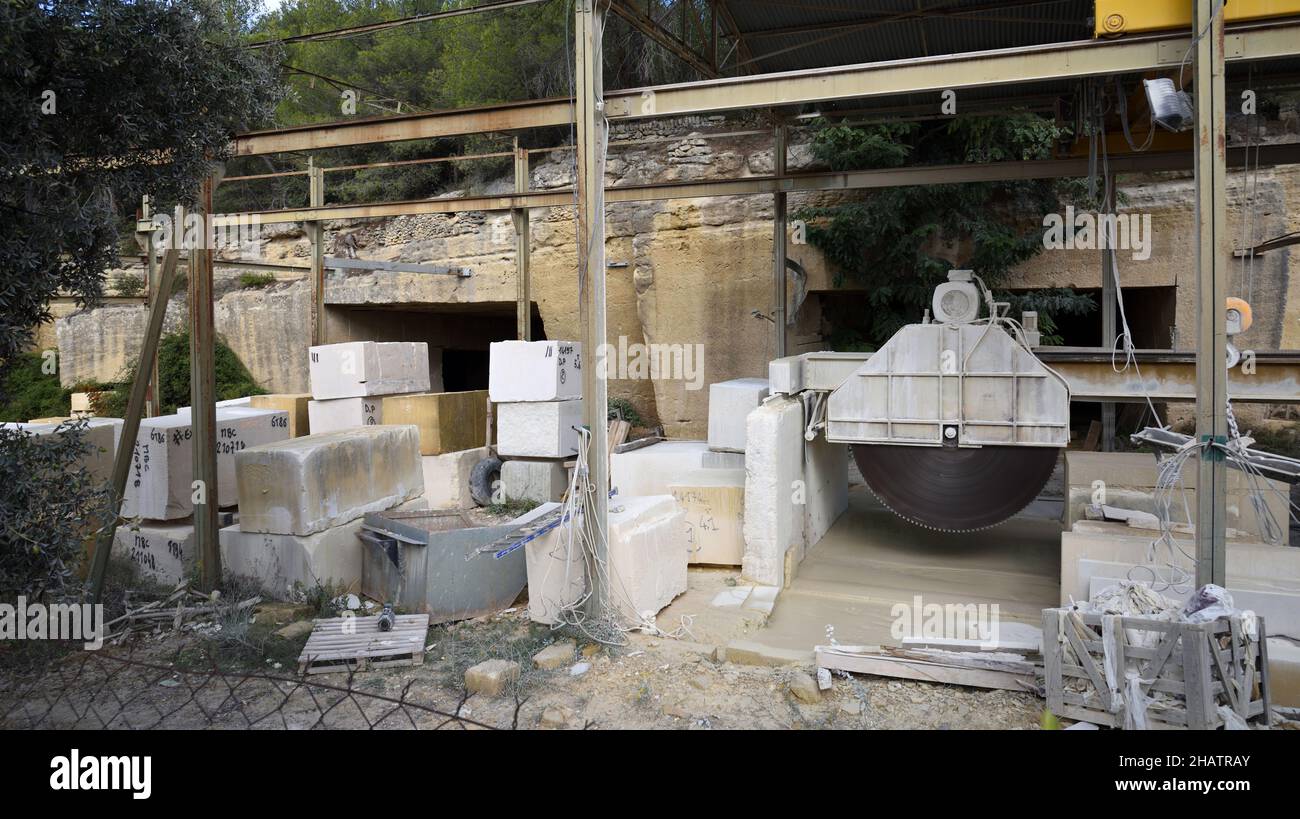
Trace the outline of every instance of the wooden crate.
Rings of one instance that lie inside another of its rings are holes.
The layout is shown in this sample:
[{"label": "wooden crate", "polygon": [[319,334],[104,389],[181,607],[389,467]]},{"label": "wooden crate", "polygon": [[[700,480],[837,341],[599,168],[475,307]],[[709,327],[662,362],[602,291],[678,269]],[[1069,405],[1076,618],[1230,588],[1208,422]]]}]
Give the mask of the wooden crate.
[{"label": "wooden crate", "polygon": [[423,663],[426,637],[430,619],[428,614],[396,615],[393,630],[385,632],[378,630],[379,616],[333,618],[316,620],[314,628],[298,660],[300,674],[309,674],[348,671],[364,671],[381,667],[419,665]]},{"label": "wooden crate", "polygon": [[[1112,727],[1125,727],[1127,671],[1136,671],[1142,693],[1148,697],[1146,720],[1150,728],[1216,729],[1225,725],[1218,706],[1226,705],[1247,722],[1269,723],[1267,657],[1264,620],[1259,618],[1257,640],[1246,639],[1240,617],[1223,618],[1207,623],[1194,624],[1125,616],[1105,617],[1064,608],[1043,611],[1043,651],[1048,709],[1055,715]],[[1107,642],[1111,644],[1113,690],[1107,676]],[[1151,636],[1146,639],[1130,639],[1129,632]]]}]

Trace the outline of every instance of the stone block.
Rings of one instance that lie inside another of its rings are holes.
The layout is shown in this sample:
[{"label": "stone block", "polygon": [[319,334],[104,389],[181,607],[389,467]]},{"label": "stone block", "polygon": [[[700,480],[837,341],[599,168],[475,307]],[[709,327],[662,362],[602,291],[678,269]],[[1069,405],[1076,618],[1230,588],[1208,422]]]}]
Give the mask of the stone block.
[{"label": "stone block", "polygon": [[508,499],[529,499],[541,502],[559,501],[568,487],[568,472],[562,459],[547,460],[541,459],[514,459],[503,462],[501,472],[501,484],[504,497]]},{"label": "stone block", "polygon": [[289,438],[300,437],[310,433],[308,405],[312,397],[310,393],[280,393],[254,396],[250,398],[250,407],[256,409],[266,409],[284,411],[287,415]]},{"label": "stone block", "polygon": [[119,526],[115,531],[114,554],[127,557],[137,565],[143,575],[165,585],[172,586],[189,576],[196,563],[197,555],[194,549],[194,526],[191,522],[169,523],[143,523]]},{"label": "stone block", "polygon": [[743,522],[745,483],[744,469],[699,469],[685,474],[669,487],[671,493],[685,511],[690,564],[741,565],[744,551]]},{"label": "stone block", "polygon": [[803,541],[805,549],[811,549],[819,542],[831,526],[848,507],[848,471],[849,451],[847,445],[828,442],[821,434],[815,440],[804,444],[804,498]]},{"label": "stone block", "polygon": [[309,427],[313,433],[329,433],[361,426],[373,426],[383,424],[383,400],[385,396],[371,396],[367,397],[341,398],[322,400],[309,400],[308,406]]},{"label": "stone block", "polygon": [[245,532],[307,535],[359,518],[367,512],[383,510],[424,494],[424,482],[415,427],[410,425],[400,426],[364,426],[331,433],[315,434],[245,450],[236,457],[241,504],[240,527]]},{"label": "stone block", "polygon": [[510,457],[555,458],[570,458],[576,456],[581,440],[576,428],[583,425],[582,401],[578,400],[506,403],[496,405],[498,425],[497,451],[500,455]]},{"label": "stone block", "polygon": [[[160,520],[172,520],[188,516],[193,513],[193,438],[192,421],[188,412],[142,419],[138,436],[134,446],[122,510],[124,516]],[[235,477],[235,457],[241,452],[261,445],[286,440],[288,435],[287,413],[268,410],[255,410],[237,406],[216,409],[216,459],[218,483],[215,494],[217,505],[230,506],[238,503],[238,489]],[[209,501],[213,491],[209,487]]]},{"label": "stone block", "polygon": [[627,624],[635,624],[651,618],[687,589],[688,544],[684,510],[671,495],[624,497],[610,503],[608,543],[612,601]]},{"label": "stone block", "polygon": [[[91,482],[105,482],[110,479],[116,450],[116,438],[120,437],[121,421],[115,427],[111,422],[117,419],[86,419],[82,438],[87,448],[74,469],[86,471]],[[39,423],[6,423],[0,424],[5,429],[18,430],[36,436],[63,435],[70,427],[59,428],[64,421],[76,422],[80,420],[75,418],[57,422]]]},{"label": "stone block", "polygon": [[769,395],[769,383],[767,378],[742,378],[711,384],[709,393],[708,436],[709,448],[716,450],[743,453],[745,449],[747,416]]},{"label": "stone block", "polygon": [[541,650],[532,657],[536,667],[545,670],[555,670],[572,664],[576,653],[576,642],[572,640],[561,640]]},{"label": "stone block", "polygon": [[469,484],[470,475],[474,465],[489,455],[489,451],[485,446],[446,454],[421,456],[426,501],[429,509],[435,510],[472,508],[476,505],[470,493]]},{"label": "stone block", "polygon": [[520,676],[520,667],[518,662],[499,659],[495,659],[480,663],[466,670],[464,679],[466,691],[471,694],[479,694],[490,697],[496,697],[506,693],[509,688]]},{"label": "stone block", "polygon": [[428,392],[431,388],[428,344],[424,342],[388,342],[358,341],[311,347],[309,351],[309,378],[313,397],[320,400],[354,397],[363,397],[415,392]]},{"label": "stone block", "polygon": [[487,391],[467,391],[463,392],[411,394],[383,397],[381,415],[385,424],[413,424],[419,429],[421,455],[436,455],[486,446]]},{"label": "stone block", "polygon": [[489,392],[493,403],[552,401],[582,398],[582,352],[580,343],[568,341],[502,341],[490,343],[489,380]]},{"label": "stone block", "polygon": [[670,486],[681,479],[682,475],[702,469],[744,469],[744,454],[713,452],[706,441],[666,441],[626,452],[612,454],[610,460],[611,483],[618,488],[620,494],[629,496],[671,494]]},{"label": "stone block", "polygon": [[529,616],[532,621],[549,625],[557,623],[560,612],[581,600],[587,588],[585,568],[580,542],[574,534],[571,545],[572,524],[565,523],[525,545],[529,608]]},{"label": "stone block", "polygon": [[803,479],[803,422],[802,401],[780,396],[771,399],[750,413],[747,422],[747,442],[745,456],[746,482],[744,518],[745,553],[742,564],[742,575],[761,584],[784,587],[786,552],[792,547],[801,549],[803,544],[803,510],[794,504],[795,481]]}]

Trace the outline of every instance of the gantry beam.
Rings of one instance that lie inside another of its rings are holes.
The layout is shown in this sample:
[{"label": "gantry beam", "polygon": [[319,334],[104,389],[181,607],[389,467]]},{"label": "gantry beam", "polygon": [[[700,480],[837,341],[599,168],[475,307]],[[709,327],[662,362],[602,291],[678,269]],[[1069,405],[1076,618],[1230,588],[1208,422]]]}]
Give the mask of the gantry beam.
[{"label": "gantry beam", "polygon": [[[902,186],[1081,177],[1088,175],[1088,161],[1084,157],[1023,162],[1009,162],[799,174],[694,182],[659,183],[605,188],[606,203],[647,201],[726,196],[886,188]],[[317,220],[356,219],[439,213],[450,213],[572,206],[575,197],[571,188],[515,194],[283,209],[217,216],[216,226],[237,225],[242,218],[254,217],[264,224]],[[1112,173],[1184,170],[1192,169],[1193,157],[1191,151],[1113,156],[1108,160]],[[1300,163],[1300,145],[1267,145],[1252,149],[1252,164],[1257,150],[1261,166]],[[1245,163],[1245,149],[1229,149],[1229,164],[1241,168]]]},{"label": "gantry beam", "polygon": [[636,6],[634,0],[611,0],[609,10],[621,17],[636,30],[660,45],[707,78],[715,78],[720,75],[704,56],[693,50],[685,41],[666,29],[650,15]]},{"label": "gantry beam", "polygon": [[[754,75],[620,91],[605,95],[605,114],[612,118],[675,116],[954,89],[980,87],[1178,68],[1191,42],[1190,36],[1169,34],[1111,40],[1094,40],[789,72]],[[455,110],[319,124],[243,134],[235,138],[233,152],[245,156],[565,125],[572,122],[572,100],[552,99]],[[1259,60],[1300,54],[1300,21],[1236,26],[1225,40],[1225,58],[1230,62]]]}]

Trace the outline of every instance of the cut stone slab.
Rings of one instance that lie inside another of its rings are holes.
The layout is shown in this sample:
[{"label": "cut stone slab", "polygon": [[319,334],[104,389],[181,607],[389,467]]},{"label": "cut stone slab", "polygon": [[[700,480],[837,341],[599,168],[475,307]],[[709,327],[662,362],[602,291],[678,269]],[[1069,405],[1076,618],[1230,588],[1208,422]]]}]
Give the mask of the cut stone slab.
[{"label": "cut stone slab", "polygon": [[489,380],[489,392],[493,403],[554,401],[582,398],[582,372],[581,343],[571,341],[503,341],[490,343]]},{"label": "cut stone slab", "polygon": [[757,408],[769,394],[769,381],[765,378],[743,378],[710,384],[708,420],[708,441],[710,449],[743,453],[746,445],[746,420],[750,412]]},{"label": "cut stone slab", "polygon": [[610,459],[611,481],[621,495],[635,496],[671,494],[671,486],[679,481],[683,475],[702,469],[744,469],[744,454],[711,451],[706,441],[664,441],[623,453],[613,453]]},{"label": "cut stone slab", "polygon": [[383,397],[381,415],[385,424],[413,424],[419,429],[421,455],[436,455],[486,446],[487,391],[427,393]]},{"label": "cut stone slab", "polygon": [[575,456],[580,445],[580,435],[575,429],[583,424],[582,402],[578,399],[560,401],[505,403],[497,405],[498,433],[497,450],[500,455],[511,457],[552,458],[570,458]]},{"label": "cut stone slab", "polygon": [[375,396],[403,393],[428,392],[431,388],[428,344],[424,342],[386,342],[360,341],[310,347],[309,353],[309,378],[312,395],[318,400]]},{"label": "cut stone slab", "polygon": [[241,505],[240,526],[244,532],[308,535],[361,517],[367,512],[384,510],[422,495],[425,489],[416,428],[411,425],[397,426],[362,426],[343,431],[305,436],[243,451],[236,458]]},{"label": "cut stone slab", "polygon": [[268,409],[286,412],[290,438],[299,437],[310,433],[308,404],[312,398],[310,393],[283,393],[252,396],[249,403],[251,409]]},{"label": "cut stone slab", "polygon": [[[220,529],[218,534],[224,570],[234,575],[256,580],[267,595],[280,600],[291,599],[296,584],[308,590],[322,584],[357,589],[362,581],[362,545],[358,535],[364,522],[360,518],[347,523],[305,536],[246,532],[238,524]],[[422,498],[398,506],[402,509],[417,510],[423,506]]]},{"label": "cut stone slab", "polygon": [[803,549],[803,509],[794,504],[796,481],[803,480],[803,409],[801,400],[785,397],[771,399],[750,413],[747,423],[747,444],[745,456],[746,482],[744,518],[745,551],[742,564],[742,576],[757,583],[782,588],[785,582],[786,552],[793,547]]},{"label": "cut stone slab", "polygon": [[189,576],[196,562],[197,556],[194,549],[194,527],[191,522],[175,523],[159,523],[143,522],[137,525],[123,525],[116,528],[114,542],[114,554],[127,557],[139,567],[141,574],[166,585],[174,585]]},{"label": "cut stone slab", "polygon": [[476,506],[470,491],[469,484],[471,472],[475,464],[489,456],[489,450],[485,447],[441,454],[421,456],[426,501],[430,510],[455,509],[467,509]]},{"label": "cut stone slab", "polygon": [[498,659],[483,662],[469,668],[465,673],[465,686],[468,693],[494,697],[501,696],[520,675],[520,667],[518,662]]},{"label": "cut stone slab", "polygon": [[745,482],[744,469],[700,469],[684,474],[678,483],[670,485],[670,492],[685,510],[690,564],[741,565],[744,551],[743,523]]},{"label": "cut stone slab", "polygon": [[309,400],[308,405],[309,426],[313,433],[327,433],[362,426],[371,426],[383,424],[383,401],[386,396],[345,398],[322,400]]},{"label": "cut stone slab", "polygon": [[527,572],[529,616],[532,621],[548,625],[558,622],[560,612],[581,600],[587,588],[584,562],[580,542],[572,531],[572,521],[560,525],[524,546]]},{"label": "cut stone slab", "polygon": [[555,670],[569,665],[573,662],[576,651],[576,640],[563,640],[546,647],[533,656],[535,666],[544,670]]},{"label": "cut stone slab", "polygon": [[[111,477],[114,456],[116,451],[116,439],[120,437],[121,421],[116,419],[87,419],[82,438],[87,447],[85,452],[77,462],[75,469],[86,471],[90,480],[95,483],[108,481]],[[62,435],[69,427],[60,430],[61,421],[49,423],[6,423],[0,424],[4,429],[19,430],[34,436]],[[116,427],[107,422],[117,420]],[[80,419],[67,419],[75,422]]]},{"label": "cut stone slab", "polygon": [[684,510],[671,495],[625,497],[612,502],[609,514],[608,547],[612,589],[610,596],[626,623],[638,623],[652,618],[687,588],[688,545]]},{"label": "cut stone slab", "polygon": [[[134,446],[122,510],[123,516],[159,520],[174,520],[193,514],[193,439],[192,421],[188,411],[174,415],[142,419],[139,434]],[[235,406],[216,408],[216,459],[218,482],[215,501],[222,506],[236,505],[239,501],[234,461],[239,453],[258,446],[286,440],[288,436],[287,413]]]},{"label": "cut stone slab", "polygon": [[502,489],[506,499],[529,499],[541,502],[559,501],[568,487],[568,472],[562,459],[514,459],[503,462],[501,470]]},{"label": "cut stone slab", "polygon": [[831,526],[848,508],[848,445],[828,442],[821,434],[815,440],[804,444],[804,483],[803,548],[810,549],[819,543]]}]

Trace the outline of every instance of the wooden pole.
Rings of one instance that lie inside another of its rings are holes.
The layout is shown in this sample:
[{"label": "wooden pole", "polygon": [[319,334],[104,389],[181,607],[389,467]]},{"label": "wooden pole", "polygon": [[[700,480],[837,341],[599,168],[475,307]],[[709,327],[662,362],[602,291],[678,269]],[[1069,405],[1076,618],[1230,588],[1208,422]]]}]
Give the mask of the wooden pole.
[{"label": "wooden pole", "polygon": [[215,334],[213,314],[213,252],[210,233],[206,228],[212,209],[213,192],[217,183],[215,177],[209,177],[202,182],[197,208],[205,226],[199,247],[191,248],[189,277],[191,421],[193,457],[192,495],[195,550],[200,560],[200,587],[205,591],[216,589],[222,579],[217,520],[219,502],[216,457],[216,442],[214,352]]},{"label": "wooden pole", "polygon": [[[311,250],[311,263],[310,276],[312,296],[312,302],[310,319],[311,345],[316,346],[326,344],[325,314],[324,310],[325,288],[323,224],[317,219],[307,222],[306,230]],[[309,159],[309,206],[320,207],[324,205],[324,180],[323,169],[315,165],[314,160]]]},{"label": "wooden pole", "polygon": [[[531,340],[531,327],[530,214],[528,208],[517,208],[512,213],[516,237],[517,296],[517,340],[527,341]],[[517,193],[527,193],[530,183],[529,155],[525,149],[521,149],[516,138],[514,144],[514,165],[515,189]]]},{"label": "wooden pole", "polygon": [[[787,355],[786,332],[787,294],[786,281],[787,237],[787,195],[783,190],[774,193],[773,250],[773,312],[775,347],[774,358],[783,358]],[[774,133],[774,173],[779,177],[784,177],[786,170],[787,127],[782,123],[776,127]]]}]

